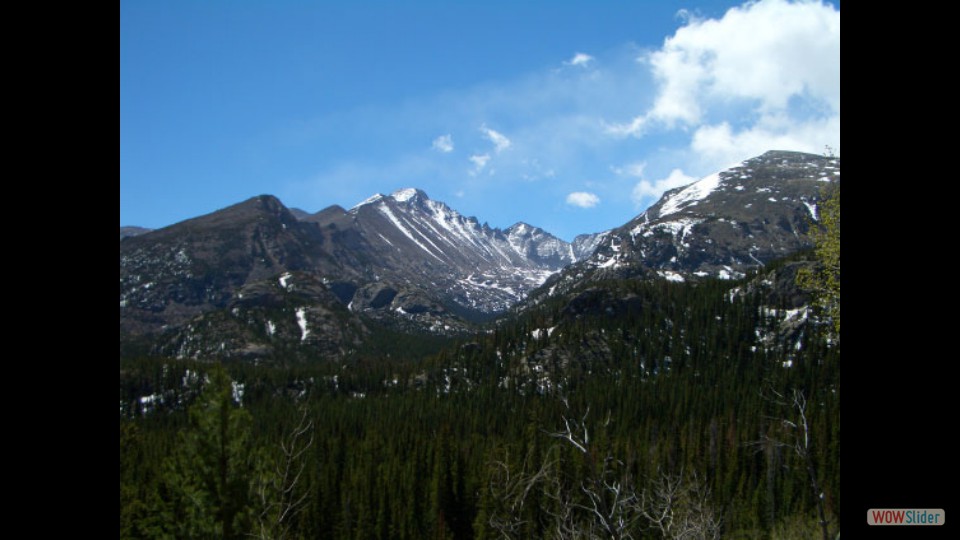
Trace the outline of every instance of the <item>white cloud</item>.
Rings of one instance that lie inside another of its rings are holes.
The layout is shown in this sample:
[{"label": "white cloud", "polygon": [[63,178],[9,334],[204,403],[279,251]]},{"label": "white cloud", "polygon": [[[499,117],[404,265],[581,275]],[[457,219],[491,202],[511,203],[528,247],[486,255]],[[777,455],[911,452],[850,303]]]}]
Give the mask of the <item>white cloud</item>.
[{"label": "white cloud", "polygon": [[488,154],[476,154],[470,156],[469,159],[474,165],[474,169],[470,172],[471,176],[474,176],[483,170],[491,159],[491,156]]},{"label": "white cloud", "polygon": [[451,153],[454,149],[454,143],[453,145],[452,135],[448,134],[440,136],[433,140],[432,148],[439,151],[443,153]]},{"label": "white cloud", "polygon": [[[662,48],[642,58],[650,67],[658,85],[658,92],[650,110],[628,122],[607,126],[608,133],[621,136],[645,134],[653,124],[671,129],[682,126],[698,126],[706,120],[717,121],[718,117],[765,119],[768,115],[788,117],[795,121],[811,117],[840,117],[840,13],[832,6],[816,2],[790,2],[786,0],[761,0],[730,9],[721,19],[703,19],[687,16],[687,24],[666,39]],[[778,133],[787,133],[795,126],[786,124]],[[818,112],[798,113],[798,107]]]},{"label": "white cloud", "polygon": [[665,178],[652,181],[646,180],[642,180],[635,185],[632,192],[632,199],[637,207],[655,202],[661,197],[664,192],[670,189],[687,185],[695,182],[697,178],[688,176],[680,169],[673,169],[669,175]]},{"label": "white cloud", "polygon": [[620,176],[628,176],[642,178],[646,167],[646,162],[636,162],[625,165],[621,167],[613,166],[610,167],[611,171]]},{"label": "white cloud", "polygon": [[484,123],[480,128],[480,130],[489,141],[494,144],[496,153],[499,153],[511,146],[511,141],[504,135],[494,130],[489,128]]},{"label": "white cloud", "polygon": [[585,53],[577,52],[569,61],[565,61],[563,65],[586,67],[590,63],[595,60],[593,56]]},{"label": "white cloud", "polygon": [[[636,215],[636,210],[655,201],[666,190],[770,149],[799,150],[821,153],[825,144],[839,150],[839,14],[831,7],[816,3],[793,4],[775,0],[748,3],[712,20],[695,13],[676,21],[673,32],[648,54],[632,43],[600,52],[583,68],[573,66],[574,53],[511,79],[487,80],[470,87],[343,111],[312,120],[309,127],[291,134],[319,146],[328,141],[382,149],[358,162],[335,156],[321,171],[311,172],[315,204],[297,202],[301,206],[318,209],[332,201],[349,206],[375,192],[396,189],[376,183],[393,177],[454,200],[459,189],[465,192],[463,209],[502,225],[521,219],[570,234],[616,226]],[[526,197],[531,181],[548,179],[562,207],[571,192],[603,193],[602,210],[558,213],[548,205],[530,205]],[[443,135],[457,133],[451,154],[441,153]],[[424,148],[432,136],[439,140],[432,151]],[[605,125],[604,120],[625,122],[618,126]],[[622,138],[604,136],[619,129]],[[815,31],[819,20],[826,31]],[[372,124],[385,129],[365,129]]]},{"label": "white cloud", "polygon": [[599,204],[600,200],[598,196],[595,194],[587,192],[573,192],[567,195],[566,200],[567,204],[568,204],[582,208],[592,208]]},{"label": "white cloud", "polygon": [[694,134],[691,144],[691,148],[701,161],[708,164],[733,164],[760,154],[768,150],[788,150],[803,151],[817,154],[823,153],[825,145],[840,150],[840,117],[837,115],[829,118],[798,122],[778,116],[766,116],[755,125],[748,128],[736,131],[727,122],[699,127]]},{"label": "white cloud", "polygon": [[644,133],[644,128],[647,123],[647,117],[644,115],[633,118],[630,122],[622,123],[609,123],[603,122],[605,133],[618,137],[634,136],[639,137]]}]

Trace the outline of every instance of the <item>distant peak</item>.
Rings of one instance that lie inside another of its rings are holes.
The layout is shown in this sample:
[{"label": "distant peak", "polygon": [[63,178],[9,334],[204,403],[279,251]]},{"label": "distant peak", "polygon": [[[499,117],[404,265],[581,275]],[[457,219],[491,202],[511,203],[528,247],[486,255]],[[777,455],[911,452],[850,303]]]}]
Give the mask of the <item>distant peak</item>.
[{"label": "distant peak", "polygon": [[513,233],[524,234],[530,231],[535,231],[539,230],[539,227],[536,227],[524,222],[520,221],[505,229],[509,233]]},{"label": "distant peak", "polygon": [[251,210],[258,211],[265,211],[271,213],[277,213],[287,209],[279,199],[272,195],[266,194],[262,194],[248,199],[242,202],[223,209],[223,211],[247,211]]},{"label": "distant peak", "polygon": [[395,191],[391,196],[391,197],[398,202],[406,202],[412,199],[417,198],[428,200],[429,198],[426,193],[421,190],[414,188],[406,188]]},{"label": "distant peak", "polygon": [[366,205],[375,203],[381,201],[385,197],[383,194],[377,193],[354,206],[350,210],[354,210],[361,207]]},{"label": "distant peak", "polygon": [[[395,191],[389,197],[399,203],[405,203],[414,200],[426,201],[430,199],[424,191],[414,188],[406,188]],[[381,202],[388,197],[380,193],[377,193],[356,205],[350,210],[352,211],[364,206]]]},{"label": "distant peak", "polygon": [[272,195],[268,194],[262,194],[251,198],[246,202],[257,202],[261,204],[272,206],[281,205],[281,201],[276,197]]}]

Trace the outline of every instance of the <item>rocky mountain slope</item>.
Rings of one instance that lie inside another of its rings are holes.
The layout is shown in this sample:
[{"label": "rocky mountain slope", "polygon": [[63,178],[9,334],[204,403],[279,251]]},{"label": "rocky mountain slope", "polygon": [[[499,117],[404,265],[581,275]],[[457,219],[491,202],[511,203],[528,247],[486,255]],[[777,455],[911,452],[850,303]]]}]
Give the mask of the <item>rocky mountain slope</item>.
[{"label": "rocky mountain slope", "polygon": [[742,277],[747,270],[812,246],[808,231],[817,218],[817,206],[831,185],[840,182],[840,159],[796,152],[771,151],[730,168],[708,176],[692,184],[666,192],[658,202],[626,224],[605,234],[591,255],[550,280],[536,298],[570,288],[584,280],[611,278],[660,277],[675,281],[715,277],[723,279]]},{"label": "rocky mountain slope", "polygon": [[552,274],[575,260],[575,247],[536,227],[521,223],[500,231],[461,214],[417,190],[407,189],[388,196],[376,195],[347,211],[337,205],[313,214],[291,211],[273,196],[261,196],[213,213],[146,234],[120,239],[120,299],[121,339],[150,336],[153,351],[185,357],[212,354],[249,356],[270,355],[297,345],[337,357],[351,350],[366,330],[363,320],[374,320],[406,329],[447,333],[467,330],[467,320],[505,310]]},{"label": "rocky mountain slope", "polygon": [[[342,307],[336,294],[336,285],[322,276],[357,277],[356,273],[331,257],[323,247],[332,241],[315,225],[299,222],[274,196],[260,196],[219,211],[138,236],[126,238],[120,242],[120,321],[121,343],[149,336],[150,350],[155,353],[191,357],[219,354],[225,356],[257,356],[274,352],[284,334],[311,341],[316,351],[340,356],[363,331],[363,324]],[[312,323],[313,333],[306,330]]]},{"label": "rocky mountain slope", "polygon": [[[337,260],[349,260],[352,266],[366,270],[373,281],[423,293],[445,304],[484,313],[494,313],[504,310],[524,297],[528,291],[540,285],[548,276],[576,260],[572,246],[537,227],[520,222],[504,230],[492,228],[472,217],[465,217],[441,202],[432,200],[422,190],[404,189],[389,196],[375,195],[347,211],[333,206],[305,219],[319,225],[321,229],[334,231],[343,241],[335,244]],[[356,297],[352,308],[363,310],[371,307],[364,297]]]},{"label": "rocky mountain slope", "polygon": [[803,252],[779,260],[740,280],[712,280],[698,284],[673,282],[662,279],[604,279],[582,282],[563,293],[557,293],[505,320],[488,333],[476,336],[445,357],[444,374],[433,378],[446,381],[446,388],[468,389],[480,383],[480,377],[496,375],[498,388],[514,388],[523,394],[567,394],[591,378],[604,375],[643,380],[678,367],[716,369],[717,361],[724,365],[742,365],[748,358],[769,363],[769,371],[790,369],[804,363],[818,362],[839,351],[839,343],[830,332],[831,324],[812,308],[812,295],[797,284],[798,271],[817,267],[812,252]]}]

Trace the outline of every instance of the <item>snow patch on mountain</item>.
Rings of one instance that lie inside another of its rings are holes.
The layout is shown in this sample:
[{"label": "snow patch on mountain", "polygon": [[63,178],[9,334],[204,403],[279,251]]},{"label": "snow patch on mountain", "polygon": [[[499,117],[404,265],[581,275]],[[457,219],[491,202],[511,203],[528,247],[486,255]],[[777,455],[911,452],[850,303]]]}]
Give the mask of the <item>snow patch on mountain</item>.
[{"label": "snow patch on mountain", "polygon": [[658,274],[662,277],[669,281],[676,282],[684,282],[685,278],[680,274],[676,272],[672,271],[659,271]]},{"label": "snow patch on mountain", "polygon": [[710,195],[720,185],[721,179],[719,172],[707,176],[700,180],[684,188],[675,194],[661,206],[659,216],[665,216],[671,214],[690,206]]},{"label": "snow patch on mountain", "polygon": [[386,204],[381,204],[377,206],[377,210],[393,223],[395,227],[414,243],[434,258],[442,263],[444,262],[441,258],[434,253],[422,243],[416,239],[411,231],[397,218]]},{"label": "snow patch on mountain", "polygon": [[361,202],[351,208],[351,212],[355,211],[361,207],[367,205],[376,203],[380,201],[386,197],[381,194],[377,193]]},{"label": "snow patch on mountain", "polygon": [[406,202],[413,198],[417,195],[417,190],[413,188],[407,188],[396,191],[390,196],[395,200],[399,202]]},{"label": "snow patch on mountain", "polygon": [[301,342],[306,340],[306,339],[310,333],[307,322],[306,315],[306,309],[301,307],[296,310],[296,317],[297,323],[301,330]]}]

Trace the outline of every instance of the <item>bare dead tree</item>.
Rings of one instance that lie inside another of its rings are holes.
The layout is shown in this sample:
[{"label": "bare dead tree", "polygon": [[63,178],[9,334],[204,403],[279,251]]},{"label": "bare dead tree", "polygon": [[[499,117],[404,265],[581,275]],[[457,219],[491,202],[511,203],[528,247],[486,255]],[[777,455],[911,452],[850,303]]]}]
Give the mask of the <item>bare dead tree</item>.
[{"label": "bare dead tree", "polygon": [[[543,511],[549,516],[546,537],[560,540],[632,540],[645,528],[658,530],[666,539],[719,539],[721,522],[710,504],[710,492],[697,476],[680,476],[659,475],[649,489],[638,492],[623,462],[609,454],[601,455],[591,438],[587,423],[589,409],[579,418],[562,416],[563,428],[546,434],[560,442],[547,453],[552,456],[534,470],[530,454],[525,460],[519,473],[511,471],[506,461],[494,461],[490,487],[491,497],[497,501],[497,511],[491,513],[489,524],[505,539],[519,538],[526,523],[520,516],[531,492],[542,494],[552,503]],[[563,478],[560,469],[559,445],[567,445],[582,456],[586,471],[581,478]]]},{"label": "bare dead tree", "polygon": [[532,448],[525,457],[519,471],[512,471],[507,460],[497,460],[490,463],[493,470],[488,488],[492,499],[497,503],[489,518],[489,525],[505,539],[520,538],[524,526],[528,523],[522,518],[524,507],[532,490],[548,484],[554,473],[556,460],[550,459],[545,460],[536,471],[529,472],[533,461]]},{"label": "bare dead tree", "polygon": [[[632,539],[636,524],[641,515],[640,499],[633,487],[633,483],[624,470],[624,463],[610,455],[600,457],[594,453],[587,424],[589,408],[579,420],[563,416],[564,430],[548,433],[552,437],[565,441],[583,455],[588,468],[587,477],[582,479],[579,486],[582,496],[579,503],[573,497],[557,507],[564,513],[562,522],[567,533],[563,538],[577,538],[579,533],[590,534],[586,537],[618,539]],[[574,518],[576,510],[585,514],[581,519]]]},{"label": "bare dead tree", "polygon": [[301,416],[296,426],[280,440],[279,452],[268,461],[267,469],[260,479],[257,492],[261,508],[255,534],[250,535],[263,540],[281,540],[289,537],[294,517],[305,507],[309,493],[299,488],[307,464],[306,453],[312,447],[314,440],[313,422],[309,417],[307,408],[304,404],[301,408]]},{"label": "bare dead tree", "polygon": [[772,437],[765,433],[760,440],[753,444],[764,447],[769,446],[791,449],[801,460],[807,473],[808,478],[816,503],[818,515],[818,522],[821,529],[823,540],[829,540],[828,526],[829,522],[826,517],[825,506],[825,495],[819,483],[814,457],[812,436],[809,421],[808,402],[803,392],[798,389],[792,389],[789,396],[770,388],[770,396],[765,396],[772,403],[789,412],[783,417],[773,419],[781,429],[782,436]]},{"label": "bare dead tree", "polygon": [[695,472],[686,476],[682,470],[678,475],[660,473],[641,494],[641,513],[646,520],[650,528],[658,530],[664,538],[677,539],[719,539],[721,534],[721,519],[715,512],[711,503],[711,495],[709,489]]}]

